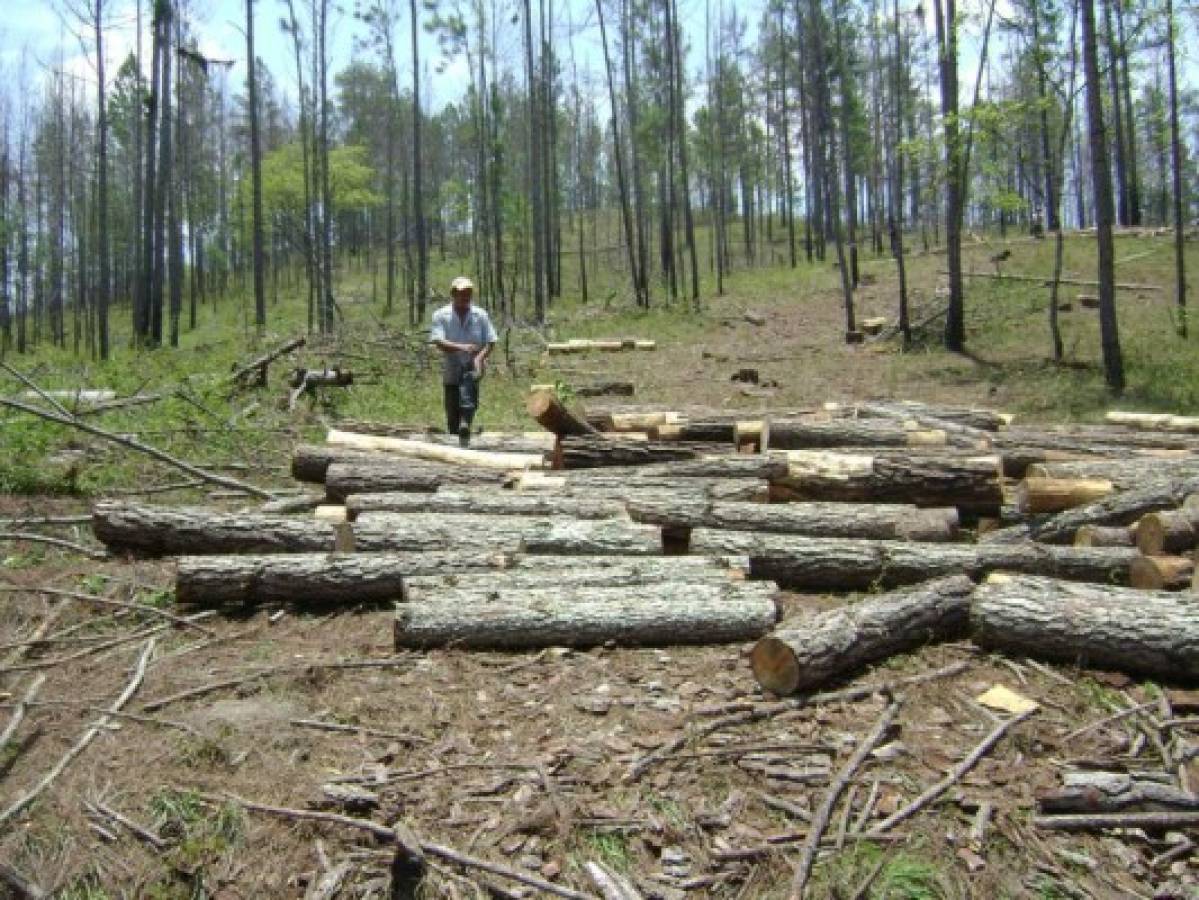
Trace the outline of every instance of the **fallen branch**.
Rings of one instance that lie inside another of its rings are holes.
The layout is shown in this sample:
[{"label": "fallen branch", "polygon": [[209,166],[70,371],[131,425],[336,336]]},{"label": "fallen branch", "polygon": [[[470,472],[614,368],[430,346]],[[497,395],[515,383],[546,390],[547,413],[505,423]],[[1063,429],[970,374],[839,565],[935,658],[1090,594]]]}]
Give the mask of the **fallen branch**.
[{"label": "fallen branch", "polygon": [[[218,796],[200,793],[199,798],[211,803],[233,802],[247,810],[297,820],[318,821],[364,831],[392,844],[397,843],[397,830],[370,820],[333,813],[265,805],[230,794]],[[471,868],[475,868],[505,877],[549,893],[572,900],[595,900],[592,896],[561,886],[524,872],[464,854],[451,848],[420,839],[419,848],[430,855]]]},{"label": "fallen branch", "polygon": [[584,867],[589,877],[596,886],[604,900],[641,900],[641,894],[620,875],[607,869],[597,861],[588,861]]},{"label": "fallen branch", "polygon": [[13,518],[0,520],[0,527],[9,528],[17,528],[55,526],[84,525],[91,522],[90,514],[80,516],[55,516],[20,518]]},{"label": "fallen branch", "polygon": [[[41,794],[94,739],[109,726],[110,718],[106,711],[80,738],[35,786],[0,813],[0,831],[13,818],[19,814],[38,798]],[[123,691],[110,706],[108,712],[119,712],[128,702],[139,688],[143,680],[147,664],[155,646],[156,639],[151,637],[144,646],[136,663],[134,674]]]},{"label": "fallen branch", "polygon": [[[86,711],[103,713],[115,718],[145,724],[170,728],[182,731],[201,741],[211,741],[212,739],[192,726],[182,722],[157,717],[142,715],[125,711],[115,711],[91,704],[75,701],[56,699],[38,700],[28,703],[31,708],[46,707],[66,707],[80,709]],[[10,704],[0,704],[0,708],[7,708]]]},{"label": "fallen branch", "polygon": [[0,882],[13,892],[13,896],[22,900],[41,900],[51,895],[43,889],[18,870],[6,863],[0,861]]},{"label": "fallen branch", "polygon": [[729,704],[706,712],[710,714],[731,713],[708,723],[691,733],[685,732],[635,761],[626,772],[622,779],[626,784],[636,781],[648,770],[674,754],[690,740],[700,740],[717,731],[757,721],[787,712],[824,703],[854,701],[864,699],[877,693],[892,694],[902,688],[956,675],[966,670],[970,664],[958,662],[931,672],[900,679],[887,683],[866,685],[787,699],[783,701],[763,704]]},{"label": "fallen branch", "polygon": [[214,636],[214,632],[197,624],[188,617],[182,617],[150,605],[131,601],[122,601],[64,589],[35,586],[24,586],[0,583],[0,592],[30,592],[65,598],[82,602],[105,606],[134,610],[166,619],[175,624],[196,630],[208,636]]},{"label": "fallen branch", "polygon": [[331,732],[338,732],[359,734],[390,739],[411,744],[422,743],[432,743],[429,739],[413,734],[392,732],[365,727],[320,721],[316,720],[292,719],[289,724],[298,727],[302,727]]},{"label": "fallen branch", "polygon": [[920,796],[885,819],[869,831],[864,833],[867,838],[880,836],[897,824],[912,816],[942,794],[972,769],[982,758],[1011,728],[1027,719],[1038,710],[1031,709],[1001,723],[964,759],[958,764],[941,780],[924,791]]},{"label": "fallen branch", "polygon": [[165,850],[168,845],[166,841],[152,831],[102,803],[93,803],[89,801],[83,801],[86,808],[95,815],[107,818],[121,825],[159,851]]},{"label": "fallen branch", "polygon": [[15,705],[13,714],[8,724],[0,735],[0,753],[5,752],[5,747],[12,739],[24,718],[26,710],[31,704],[47,678],[44,674],[39,674],[33,680],[20,701]]},{"label": "fallen branch", "polygon": [[902,701],[894,698],[886,707],[873,728],[860,744],[830,785],[820,806],[815,813],[798,861],[796,865],[791,887],[791,897],[800,898],[804,895],[813,864],[822,839],[838,799],[854,774],[872,751],[888,732],[898,714]]},{"label": "fallen branch", "polygon": [[90,547],[74,542],[35,533],[23,532],[0,532],[0,541],[28,542],[45,544],[79,553],[92,559],[101,560],[110,558],[106,551]]},{"label": "fallen branch", "polygon": [[251,373],[256,375],[256,381],[260,384],[266,384],[266,370],[270,363],[281,356],[305,345],[307,339],[303,336],[299,336],[255,359],[249,363],[233,371],[229,379],[235,383],[242,383]]},{"label": "fallen branch", "polygon": [[[974,272],[962,272],[963,277],[982,278],[1003,281],[1015,281],[1039,284],[1047,286],[1052,282],[1053,278]],[[1163,290],[1162,286],[1138,283],[1122,283],[1118,282],[1113,285],[1117,289],[1137,291],[1148,291],[1159,292]],[[1099,287],[1099,282],[1091,280],[1064,278],[1057,278],[1058,283],[1075,286],[1090,287]],[[948,275],[946,271],[937,274]]]},{"label": "fallen branch", "polygon": [[1032,820],[1037,827],[1074,831],[1096,830],[1116,828],[1135,828],[1165,830],[1174,830],[1199,826],[1199,811],[1175,811],[1173,812],[1146,812],[1037,816]]},{"label": "fallen branch", "polygon": [[241,491],[265,499],[275,499],[272,493],[234,479],[212,473],[170,455],[159,449],[130,437],[101,429],[69,415],[64,416],[0,396],[0,406],[11,408],[62,425],[69,426],[133,450],[146,454],[159,461],[184,471],[197,478],[229,489]]}]

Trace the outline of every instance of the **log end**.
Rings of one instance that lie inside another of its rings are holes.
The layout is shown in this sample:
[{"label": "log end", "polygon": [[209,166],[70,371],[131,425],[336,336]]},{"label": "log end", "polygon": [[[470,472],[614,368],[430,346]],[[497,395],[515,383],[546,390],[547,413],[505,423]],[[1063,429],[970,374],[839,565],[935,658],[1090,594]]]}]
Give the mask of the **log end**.
[{"label": "log end", "polygon": [[767,636],[760,639],[754,646],[751,656],[751,664],[755,678],[764,689],[780,696],[785,696],[796,692],[800,682],[800,674],[798,661],[794,652],[785,642],[773,636]]}]

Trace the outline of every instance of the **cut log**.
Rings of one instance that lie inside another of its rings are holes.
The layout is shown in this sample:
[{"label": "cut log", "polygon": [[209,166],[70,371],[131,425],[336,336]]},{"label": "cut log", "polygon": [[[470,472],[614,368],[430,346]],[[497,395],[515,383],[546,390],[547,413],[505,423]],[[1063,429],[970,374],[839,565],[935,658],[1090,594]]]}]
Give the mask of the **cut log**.
[{"label": "cut log", "polygon": [[883,420],[866,420],[838,419],[830,421],[808,421],[792,419],[773,419],[770,423],[769,448],[776,450],[794,450],[845,447],[875,447],[938,446],[947,444],[947,434],[942,430],[907,428],[904,424]]},{"label": "cut log", "polygon": [[[483,431],[471,436],[471,445],[474,449],[533,454],[543,454],[553,451],[554,436],[542,430],[520,432]],[[397,437],[450,446],[459,446],[457,435],[449,435],[439,431],[432,431],[425,427],[421,428],[367,420],[339,420],[340,430],[368,435]],[[375,458],[384,454],[374,453]]]},{"label": "cut log", "polygon": [[677,528],[707,528],[816,536],[924,541],[952,541],[957,535],[959,519],[956,508],[921,509],[911,505],[802,502],[779,504],[742,503],[710,503],[698,498],[639,500],[634,497],[627,505],[630,517],[635,521]]},{"label": "cut log", "polygon": [[349,520],[348,512],[346,507],[342,505],[325,504],[317,507],[313,512],[315,518],[319,520],[334,522],[345,522]]},{"label": "cut log", "polygon": [[572,385],[572,389],[575,395],[581,397],[610,396],[633,396],[635,392],[635,382],[624,380],[601,380]]},{"label": "cut log", "polygon": [[611,642],[622,645],[717,644],[753,640],[770,630],[778,619],[772,589],[753,584],[730,586],[661,583],[637,588],[590,588],[563,596],[561,590],[532,601],[522,591],[491,598],[484,594],[455,602],[397,603],[395,638],[396,649],[451,645],[465,648],[515,650],[560,646],[588,647]]},{"label": "cut log", "polygon": [[975,578],[1000,570],[1055,576],[1065,579],[1111,584],[1127,582],[1130,565],[1137,554],[1132,548],[1085,548],[1048,546],[1030,542],[970,545],[839,539],[824,539],[700,528],[691,531],[689,551],[705,555],[742,554],[750,557],[751,577],[777,581],[782,586],[799,590],[844,591],[896,587],[953,574],[965,574]]},{"label": "cut log", "polygon": [[[1073,478],[1027,477],[1017,485],[1015,492],[1015,502],[1018,512],[1027,515],[1053,513],[1085,505],[1110,495],[1116,489],[1111,481],[1097,478]],[[1031,466],[1030,471],[1039,467]]]},{"label": "cut log", "polygon": [[602,436],[569,436],[561,439],[559,454],[561,469],[578,469],[617,466],[639,466],[676,461],[697,459],[705,453],[718,452],[721,448],[705,444],[693,445],[674,442],[632,441]]},{"label": "cut log", "polygon": [[971,610],[972,638],[982,646],[1024,656],[1177,681],[1193,681],[1199,678],[1199,605],[1183,595],[1100,585],[1073,584],[1052,579],[995,574],[976,590]]},{"label": "cut log", "polygon": [[[465,611],[484,600],[519,597],[533,604],[555,599],[570,599],[584,589],[597,588],[640,588],[647,584],[647,571],[636,565],[636,558],[631,558],[631,563],[623,566],[606,566],[598,569],[572,568],[568,574],[560,570],[542,570],[527,568],[516,571],[459,573],[404,577],[402,600],[406,602],[442,602],[455,604]],[[653,583],[688,584],[716,587],[733,586],[746,583],[743,574],[727,568],[705,567],[681,567],[676,569],[664,564],[687,557],[668,557],[651,568]],[[554,582],[564,576],[568,579],[568,586]]]},{"label": "cut log", "polygon": [[549,432],[558,436],[582,436],[596,433],[596,429],[583,420],[577,417],[563,404],[552,390],[540,390],[532,393],[526,402],[526,410],[539,424]]},{"label": "cut log", "polygon": [[373,435],[363,435],[335,430],[329,430],[327,437],[328,444],[356,449],[384,451],[398,459],[406,458],[487,469],[516,470],[544,467],[544,457],[539,454],[507,453],[446,446],[420,441]]},{"label": "cut log", "polygon": [[734,578],[744,579],[749,573],[750,565],[748,557],[742,555],[686,556],[663,557],[655,556],[576,555],[570,556],[538,555],[522,553],[509,558],[506,569],[515,572],[537,573],[543,576],[550,572],[555,579],[566,578],[574,570],[625,569],[642,573],[646,582],[674,580],[674,575],[682,575],[678,580],[686,580],[688,573],[720,569],[728,569]]},{"label": "cut log", "polygon": [[622,412],[588,408],[586,415],[587,422],[600,431],[621,433],[630,432],[647,432],[656,427],[667,424],[679,424],[687,420],[682,413],[671,411]]},{"label": "cut log", "polygon": [[882,330],[891,321],[886,317],[868,317],[861,319],[860,324],[861,331],[865,334],[873,336],[879,334]]},{"label": "cut log", "polygon": [[293,451],[291,466],[292,477],[299,481],[316,484],[323,484],[326,479],[327,468],[334,462],[353,463],[376,463],[381,461],[381,454],[369,451],[358,451],[321,444],[299,444]]},{"label": "cut log", "polygon": [[735,439],[735,421],[691,421],[675,424],[664,424],[650,428],[649,435],[652,440],[712,443],[733,443]]},{"label": "cut log", "polygon": [[1186,590],[1190,588],[1195,567],[1191,558],[1179,556],[1149,556],[1141,555],[1133,560],[1130,568],[1129,583],[1131,587],[1148,590]]},{"label": "cut log", "polygon": [[996,456],[951,456],[846,454],[827,451],[781,451],[789,469],[784,477],[772,480],[772,494],[776,499],[906,503],[922,506],[950,506],[980,514],[996,514],[1003,503],[1000,459]]},{"label": "cut log", "polygon": [[682,499],[693,498],[714,501],[766,502],[769,496],[769,481],[748,478],[705,478],[695,477],[636,479],[613,474],[598,478],[599,474],[620,471],[616,469],[597,470],[577,470],[568,474],[547,475],[531,472],[523,473],[515,487],[519,493],[546,493],[618,501],[624,503],[635,500],[664,503]]},{"label": "cut log", "polygon": [[768,420],[743,420],[734,422],[734,434],[733,441],[739,453],[751,454],[756,453],[763,454],[769,449],[770,441],[770,425]]},{"label": "cut log", "polygon": [[508,481],[509,473],[496,469],[474,469],[462,467],[421,464],[417,461],[398,460],[391,463],[374,461],[368,464],[358,463],[336,463],[328,467],[325,479],[327,501],[342,504],[348,496],[355,494],[392,492],[431,493],[445,486],[481,487],[489,485],[499,487]]},{"label": "cut log", "polygon": [[1138,521],[1136,531],[1136,543],[1139,550],[1149,556],[1178,553],[1195,547],[1197,538],[1196,529],[1199,517],[1185,508],[1178,510],[1163,510],[1146,514]]},{"label": "cut log", "polygon": [[1063,788],[1037,792],[1036,799],[1041,814],[1174,811],[1199,809],[1199,797],[1171,785],[1124,773],[1102,772],[1066,773]]},{"label": "cut log", "polygon": [[1044,427],[1035,428],[1031,427],[1012,428],[989,436],[993,447],[998,449],[1022,445],[1069,451],[1079,454],[1120,458],[1131,448],[1143,450],[1164,449],[1199,451],[1199,436],[1178,432],[1166,432],[1144,431],[1116,426],[1079,424],[1060,428]]},{"label": "cut log", "polygon": [[1147,513],[1178,507],[1188,494],[1199,491],[1199,478],[1191,478],[1149,484],[1142,488],[1117,493],[1090,504],[1062,512],[1030,528],[1029,535],[1036,540],[1048,543],[1063,543],[1072,541],[1077,529],[1084,525],[1130,525]]},{"label": "cut log", "polygon": [[603,554],[626,555],[656,555],[662,552],[661,537],[658,529],[622,520],[590,520],[547,517],[521,517],[468,515],[362,513],[353,525],[356,549],[363,551],[405,550],[422,548],[437,549],[459,546],[475,546],[485,551],[545,553],[567,555]]},{"label": "cut log", "polygon": [[602,467],[590,470],[585,469],[549,474],[532,471],[519,473],[514,482],[523,489],[531,485],[555,483],[551,479],[564,478],[568,484],[597,484],[618,480],[623,483],[659,481],[677,481],[690,478],[705,479],[762,479],[771,480],[787,475],[788,465],[785,459],[765,457],[749,457],[727,454],[723,455],[707,455],[675,462],[638,466],[624,466]]},{"label": "cut log", "polygon": [[1108,526],[1086,525],[1078,529],[1074,538],[1074,545],[1086,547],[1132,547],[1135,543],[1135,531],[1132,527],[1120,526]]},{"label": "cut log", "polygon": [[474,548],[460,551],[425,551],[410,553],[316,553],[255,556],[188,556],[178,559],[175,594],[180,603],[209,607],[244,606],[271,603],[306,605],[351,605],[401,599],[405,578],[448,572],[462,573],[503,568],[511,559],[503,554],[480,552]]},{"label": "cut log", "polygon": [[946,405],[935,405],[912,401],[891,401],[878,400],[851,404],[825,403],[824,411],[843,417],[855,417],[859,416],[915,421],[926,427],[943,428],[948,424],[979,432],[993,432],[1006,428],[1014,418],[1011,414],[980,408]]},{"label": "cut log", "polygon": [[369,512],[467,514],[529,516],[560,516],[584,519],[626,518],[625,504],[619,500],[603,497],[572,496],[541,492],[521,492],[499,488],[490,488],[449,490],[442,488],[433,493],[396,492],[353,494],[346,497],[345,506],[351,521],[360,514]]},{"label": "cut log", "polygon": [[1105,416],[1105,421],[1110,424],[1121,425],[1141,429],[1173,431],[1191,433],[1199,433],[1199,417],[1162,414],[1115,411],[1109,411]]},{"label": "cut log", "polygon": [[758,641],[750,658],[755,678],[762,687],[780,696],[815,689],[832,680],[850,675],[867,665],[916,648],[931,641],[953,640],[966,635],[974,583],[963,575],[931,581],[914,588],[865,599],[839,609],[812,614],[784,622],[776,632]]},{"label": "cut log", "polygon": [[1128,490],[1144,485],[1145,481],[1199,476],[1199,457],[1186,456],[1180,459],[1167,459],[1159,457],[1140,457],[1130,458],[1127,454],[1122,458],[1047,462],[1030,465],[1026,473],[1028,477],[1059,479],[1100,479],[1110,481],[1116,490]]}]

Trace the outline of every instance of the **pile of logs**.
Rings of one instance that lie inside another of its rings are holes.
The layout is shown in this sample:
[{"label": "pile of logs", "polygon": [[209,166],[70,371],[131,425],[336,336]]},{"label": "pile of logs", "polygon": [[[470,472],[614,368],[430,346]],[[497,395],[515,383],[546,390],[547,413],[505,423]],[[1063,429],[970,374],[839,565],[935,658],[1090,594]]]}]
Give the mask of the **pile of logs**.
[{"label": "pile of logs", "polygon": [[[395,645],[515,648],[758,640],[752,665],[761,685],[780,694],[807,689],[928,641],[970,637],[986,648],[1173,679],[1199,678],[1199,607],[1177,589],[1191,588],[1199,520],[1199,441],[1185,421],[1153,419],[1145,429],[1122,423],[1055,429],[1013,428],[1009,417],[986,410],[888,402],[796,410],[756,419],[708,410],[572,410],[548,389],[533,393],[527,408],[544,432],[480,436],[468,450],[433,435],[365,423],[330,432],[324,445],[300,445],[293,454],[293,476],[325,488],[314,516],[105,503],[95,507],[94,532],[114,552],[178,556],[179,601],[226,608],[278,603],[332,604],[396,602]],[[776,625],[779,590],[872,593],[864,601]]]}]

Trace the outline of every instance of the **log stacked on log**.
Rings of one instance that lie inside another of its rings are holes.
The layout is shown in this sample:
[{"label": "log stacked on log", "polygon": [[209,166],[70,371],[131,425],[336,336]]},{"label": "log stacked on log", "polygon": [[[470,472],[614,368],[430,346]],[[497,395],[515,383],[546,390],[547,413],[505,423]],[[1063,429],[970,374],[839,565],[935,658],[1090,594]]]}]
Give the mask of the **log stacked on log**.
[{"label": "log stacked on log", "polygon": [[779,453],[789,466],[786,476],[773,480],[772,491],[777,499],[904,503],[926,506],[954,506],[961,510],[982,514],[996,514],[1003,503],[1001,465],[998,456],[894,456],[840,453],[831,451],[783,451]]},{"label": "log stacked on log", "polygon": [[334,463],[328,467],[325,478],[326,496],[329,502],[340,503],[353,494],[390,492],[431,493],[446,486],[500,486],[510,481],[510,473],[496,469],[470,470],[452,466],[423,465],[416,461],[398,460],[394,462]]},{"label": "log stacked on log", "polygon": [[1167,431],[1191,433],[1199,433],[1199,417],[1149,413],[1110,411],[1105,415],[1105,420],[1110,424],[1127,426],[1138,429]]},{"label": "log stacked on log", "polygon": [[607,436],[574,435],[562,437],[555,455],[555,468],[570,469],[582,469],[613,466],[642,466],[651,464],[696,459],[706,453],[719,452],[724,448],[708,444],[686,444],[678,442],[634,441],[613,438]]},{"label": "log stacked on log", "polygon": [[559,437],[568,436],[582,436],[596,434],[596,429],[568,409],[552,390],[535,390],[527,400],[526,409],[530,416],[549,432]]},{"label": "log stacked on log", "polygon": [[779,450],[793,450],[847,447],[881,447],[944,446],[949,442],[945,430],[909,427],[907,423],[888,420],[866,420],[840,419],[828,421],[814,421],[795,419],[771,419],[769,425],[769,448]]},{"label": "log stacked on log", "polygon": [[398,458],[406,458],[486,469],[497,469],[507,471],[544,467],[545,461],[541,454],[514,453],[480,450],[435,444],[423,441],[374,435],[363,435],[332,429],[327,436],[327,443],[354,449],[382,451]]},{"label": "log stacked on log", "polygon": [[345,498],[346,517],[353,522],[360,514],[373,512],[466,515],[555,516],[594,519],[624,518],[626,514],[625,504],[618,499],[604,496],[579,496],[540,492],[520,492],[498,488],[476,488],[448,489],[441,488],[432,493],[390,492],[351,494]]}]

